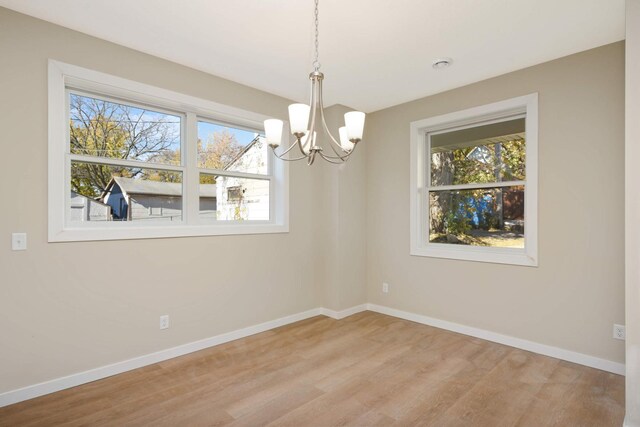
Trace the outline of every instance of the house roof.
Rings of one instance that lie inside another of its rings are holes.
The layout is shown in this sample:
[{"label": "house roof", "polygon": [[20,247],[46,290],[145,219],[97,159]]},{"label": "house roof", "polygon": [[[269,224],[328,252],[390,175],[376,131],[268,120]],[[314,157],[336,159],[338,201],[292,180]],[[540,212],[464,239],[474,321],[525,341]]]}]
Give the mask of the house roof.
[{"label": "house roof", "polygon": [[[122,192],[131,195],[140,194],[149,195],[182,196],[182,184],[180,183],[153,181],[140,179],[119,177],[114,176],[105,193],[111,188],[114,182],[119,186]],[[216,184],[200,184],[200,196],[211,198],[216,197]]]},{"label": "house roof", "polygon": [[507,142],[515,140],[524,140],[526,136],[525,123],[525,118],[518,118],[496,123],[486,124],[445,132],[433,134],[430,138],[432,152],[440,152],[476,146]]},{"label": "house roof", "polygon": [[106,207],[110,206],[106,204],[105,204],[98,200],[93,198],[88,197],[78,193],[77,193],[73,191],[70,192],[71,206],[75,206],[80,202],[86,199],[92,202]]},{"label": "house roof", "polygon": [[236,156],[223,167],[224,170],[227,170],[232,166],[248,152],[256,143],[260,141],[261,138],[258,134],[253,140],[244,147],[243,148]]}]

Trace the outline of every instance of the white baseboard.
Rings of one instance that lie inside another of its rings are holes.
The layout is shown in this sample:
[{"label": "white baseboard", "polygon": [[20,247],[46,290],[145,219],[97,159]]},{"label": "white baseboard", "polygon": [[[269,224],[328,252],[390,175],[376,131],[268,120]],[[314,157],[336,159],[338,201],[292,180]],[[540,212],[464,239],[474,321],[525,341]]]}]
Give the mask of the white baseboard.
[{"label": "white baseboard", "polygon": [[367,310],[367,304],[360,304],[362,305],[355,306],[344,310],[338,311],[330,309],[324,308],[320,308],[320,314],[330,317],[334,319],[339,320],[357,313],[362,312]]},{"label": "white baseboard", "polygon": [[93,369],[14,390],[0,394],[0,407],[16,403],[104,378],[180,356],[259,333],[302,320],[323,314],[323,309],[317,308],[310,310],[234,331],[149,354]]},{"label": "white baseboard", "polygon": [[317,308],[208,338],[97,368],[10,391],[0,394],[0,407],[12,404],[101,379],[221,344],[242,338],[316,316],[323,315],[339,320],[357,313],[368,310],[487,340],[606,371],[622,375],[626,372],[624,364],[610,361],[567,350],[450,322],[374,304],[363,304],[339,311],[323,308]]},{"label": "white baseboard", "polygon": [[621,375],[625,375],[625,365],[621,363],[611,361],[564,349],[530,341],[485,330],[430,317],[391,308],[374,304],[366,304],[368,310],[415,322],[491,341],[524,350],[567,361],[613,373]]}]

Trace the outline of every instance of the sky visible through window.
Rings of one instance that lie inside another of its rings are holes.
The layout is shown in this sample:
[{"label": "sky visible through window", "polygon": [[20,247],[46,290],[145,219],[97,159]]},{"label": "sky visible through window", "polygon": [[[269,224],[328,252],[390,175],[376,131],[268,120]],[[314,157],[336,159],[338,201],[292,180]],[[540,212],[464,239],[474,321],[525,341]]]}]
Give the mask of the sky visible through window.
[{"label": "sky visible through window", "polygon": [[255,131],[249,131],[226,126],[209,122],[199,121],[198,124],[198,137],[202,142],[205,147],[214,142],[214,133],[230,132],[234,136],[239,145],[244,147],[250,143],[255,139],[256,133]]}]

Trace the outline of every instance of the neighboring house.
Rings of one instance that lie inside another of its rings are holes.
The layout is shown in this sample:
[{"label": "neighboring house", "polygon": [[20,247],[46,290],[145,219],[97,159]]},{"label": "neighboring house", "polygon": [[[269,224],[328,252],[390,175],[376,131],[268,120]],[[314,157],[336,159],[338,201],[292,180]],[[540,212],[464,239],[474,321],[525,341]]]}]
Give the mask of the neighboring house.
[{"label": "neighboring house", "polygon": [[[269,180],[265,180],[218,176],[216,178],[217,220],[269,220],[270,213],[269,204]],[[259,174],[266,174],[268,153],[266,143],[262,137],[257,136],[254,140],[245,147],[224,169],[229,171]]]},{"label": "neighboring house", "polygon": [[111,220],[111,207],[98,201],[71,191],[69,210],[70,208],[69,219],[72,222],[101,221],[107,221]]},{"label": "neighboring house", "polygon": [[[182,220],[182,183],[162,182],[131,178],[113,177],[102,194],[101,201],[111,207],[114,220],[126,221],[145,220]],[[216,184],[200,184],[200,208],[206,212],[216,212]]]},{"label": "neighboring house", "polygon": [[[153,220],[180,220],[182,216],[182,183],[163,182],[113,176],[97,203],[111,210],[113,220],[120,221]],[[200,184],[200,204],[199,215],[201,219],[222,220],[268,220],[270,211],[269,206],[269,180],[216,176],[216,184]],[[224,167],[224,170],[267,175],[267,145],[261,137],[257,136],[236,157]]]}]

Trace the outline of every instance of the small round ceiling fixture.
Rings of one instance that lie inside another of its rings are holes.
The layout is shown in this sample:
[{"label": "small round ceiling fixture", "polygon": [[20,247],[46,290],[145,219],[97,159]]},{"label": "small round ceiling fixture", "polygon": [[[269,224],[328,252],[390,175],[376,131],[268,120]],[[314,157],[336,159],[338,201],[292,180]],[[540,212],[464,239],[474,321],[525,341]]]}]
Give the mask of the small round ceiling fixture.
[{"label": "small round ceiling fixture", "polygon": [[438,58],[433,61],[432,66],[433,68],[437,70],[446,68],[450,66],[452,62],[452,58]]}]

